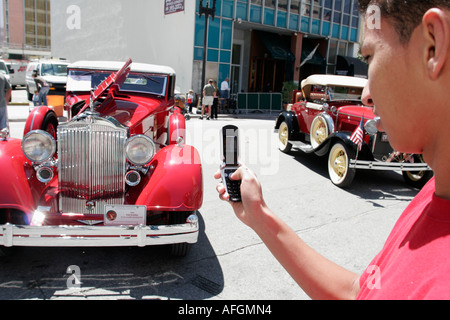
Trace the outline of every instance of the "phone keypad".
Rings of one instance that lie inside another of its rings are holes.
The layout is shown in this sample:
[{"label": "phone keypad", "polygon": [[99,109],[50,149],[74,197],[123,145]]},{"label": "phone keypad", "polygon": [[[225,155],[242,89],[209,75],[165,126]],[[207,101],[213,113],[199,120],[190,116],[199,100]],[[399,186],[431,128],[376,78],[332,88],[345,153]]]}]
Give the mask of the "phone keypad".
[{"label": "phone keypad", "polygon": [[231,180],[230,177],[235,171],[235,169],[224,169],[225,184],[226,184],[227,191],[230,196],[229,200],[233,202],[240,202],[241,200],[241,192],[240,190],[241,180]]}]

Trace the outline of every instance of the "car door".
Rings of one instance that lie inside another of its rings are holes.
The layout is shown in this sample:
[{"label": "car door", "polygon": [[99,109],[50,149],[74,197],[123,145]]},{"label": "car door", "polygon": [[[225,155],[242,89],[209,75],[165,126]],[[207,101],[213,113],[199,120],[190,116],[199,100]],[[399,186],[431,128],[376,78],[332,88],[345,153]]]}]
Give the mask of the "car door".
[{"label": "car door", "polygon": [[326,100],[326,88],[323,86],[313,86],[306,102],[305,103],[304,111],[304,116],[306,127],[306,133],[310,133],[312,123],[315,117],[323,111],[323,105]]}]

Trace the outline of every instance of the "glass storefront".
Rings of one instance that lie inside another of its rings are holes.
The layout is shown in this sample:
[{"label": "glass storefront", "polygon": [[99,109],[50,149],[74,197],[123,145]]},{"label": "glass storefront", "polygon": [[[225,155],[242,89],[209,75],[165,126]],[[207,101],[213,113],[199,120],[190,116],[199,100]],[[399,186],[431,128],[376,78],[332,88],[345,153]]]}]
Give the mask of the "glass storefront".
[{"label": "glass storefront", "polygon": [[[218,84],[226,78],[242,77],[233,82],[240,84],[231,87],[234,92],[243,91],[262,91],[269,86],[273,90],[278,90],[280,86],[276,82],[292,80],[298,70],[299,61],[293,62],[288,59],[283,60],[274,56],[269,47],[257,49],[258,45],[254,40],[259,32],[272,33],[279,36],[278,42],[285,42],[288,49],[293,46],[292,36],[302,35],[303,43],[302,59],[309,54],[316,44],[321,44],[316,54],[323,57],[323,66],[304,68],[319,72],[334,73],[337,55],[349,55],[354,44],[358,42],[359,33],[358,29],[360,20],[356,0],[216,0],[215,20],[209,19],[207,50],[207,64],[217,64],[217,78]],[[194,62],[202,61],[203,55],[205,16],[199,17],[198,12],[200,0],[196,0],[197,6],[194,49]],[[243,31],[238,33],[252,33],[249,37],[251,44],[245,42],[236,44],[235,30]],[[248,60],[245,64],[249,70],[246,72],[242,70],[243,66],[238,63],[244,56]],[[213,0],[203,0],[202,5],[212,7]],[[233,56],[239,54],[238,58]]]}]

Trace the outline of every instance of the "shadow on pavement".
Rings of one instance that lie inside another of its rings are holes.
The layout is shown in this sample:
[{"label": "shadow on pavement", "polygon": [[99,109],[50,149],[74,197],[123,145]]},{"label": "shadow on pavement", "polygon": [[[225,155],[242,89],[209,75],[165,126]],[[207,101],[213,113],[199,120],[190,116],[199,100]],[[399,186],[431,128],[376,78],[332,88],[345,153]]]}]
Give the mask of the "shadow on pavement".
[{"label": "shadow on pavement", "polygon": [[[199,213],[200,231],[198,243],[194,244],[186,257],[180,258],[171,256],[168,246],[97,248],[93,247],[83,248],[47,248],[15,247],[10,256],[0,257],[0,299],[125,299],[208,299],[220,293],[224,286],[223,273],[211,244],[205,234],[204,221]],[[78,286],[75,277],[82,282]],[[74,271],[68,272],[70,265]]]}]

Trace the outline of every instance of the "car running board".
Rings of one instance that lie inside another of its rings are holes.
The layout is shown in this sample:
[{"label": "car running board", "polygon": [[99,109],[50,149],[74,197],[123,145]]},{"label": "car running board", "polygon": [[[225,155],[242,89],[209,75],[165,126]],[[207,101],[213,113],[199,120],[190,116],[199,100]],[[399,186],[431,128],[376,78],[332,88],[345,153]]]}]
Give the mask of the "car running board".
[{"label": "car running board", "polygon": [[293,141],[289,140],[288,142],[292,145],[292,147],[299,149],[304,152],[306,153],[310,153],[314,151],[314,149],[312,146],[312,145],[304,143],[300,141]]}]

